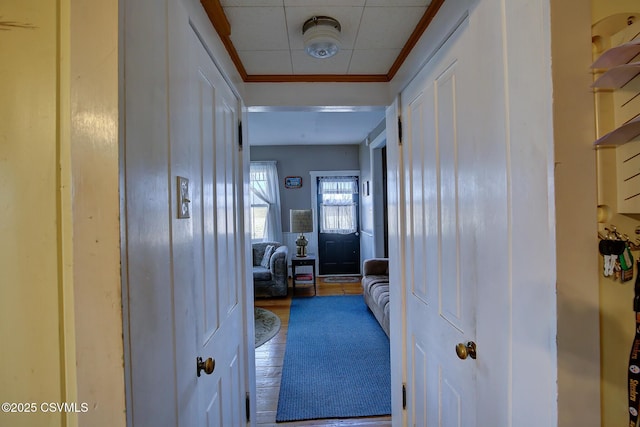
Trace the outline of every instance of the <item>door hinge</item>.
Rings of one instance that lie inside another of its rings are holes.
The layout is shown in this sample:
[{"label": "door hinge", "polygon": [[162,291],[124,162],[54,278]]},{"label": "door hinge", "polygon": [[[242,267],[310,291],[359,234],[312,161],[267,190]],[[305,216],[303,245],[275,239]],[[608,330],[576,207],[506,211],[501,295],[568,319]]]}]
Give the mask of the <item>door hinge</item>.
[{"label": "door hinge", "polygon": [[402,143],[403,132],[402,131],[402,120],[400,116],[398,116],[398,142],[400,146]]},{"label": "door hinge", "polygon": [[249,422],[250,420],[250,397],[248,392],[246,395],[245,407],[246,411],[246,421]]},{"label": "door hinge", "polygon": [[243,147],[243,140],[242,123],[240,120],[238,123],[238,142],[240,151],[242,151]]},{"label": "door hinge", "polygon": [[403,410],[406,409],[407,399],[407,397],[406,384],[403,384],[402,387],[402,406]]}]

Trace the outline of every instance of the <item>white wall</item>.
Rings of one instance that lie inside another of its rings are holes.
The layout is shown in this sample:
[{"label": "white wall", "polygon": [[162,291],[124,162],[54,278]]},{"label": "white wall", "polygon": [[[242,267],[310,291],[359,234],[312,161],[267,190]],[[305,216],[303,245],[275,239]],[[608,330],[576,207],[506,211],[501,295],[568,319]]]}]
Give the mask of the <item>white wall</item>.
[{"label": "white wall", "polygon": [[[386,209],[382,192],[386,191],[383,185],[381,148],[386,144],[385,122],[381,121],[369,134],[367,138],[360,145],[360,169],[361,193],[360,198],[361,204],[360,208],[361,220],[361,263],[370,258],[379,257],[384,257],[384,231],[385,227],[383,210]],[[365,194],[367,185],[370,194]]]},{"label": "white wall", "polygon": [[[360,172],[360,215],[361,219],[360,230],[360,248],[361,264],[366,259],[373,258],[375,254],[374,225],[373,192],[371,153],[369,146],[366,141],[360,144],[359,156]],[[368,182],[369,188],[369,194],[367,195],[365,189]]]},{"label": "white wall", "polygon": [[[553,100],[550,11],[548,0],[502,0],[504,41],[503,46],[507,76],[505,105],[507,109],[509,149],[507,155],[511,175],[510,196],[512,208],[509,220],[511,230],[510,279],[512,283],[509,296],[511,303],[511,361],[512,379],[509,387],[512,405],[509,421],[514,426],[540,425],[557,426],[558,410],[557,406],[556,277],[554,181],[554,142],[552,114]],[[535,193],[531,182],[537,182]],[[531,313],[535,313],[535,321],[532,321]],[[531,203],[532,198],[540,203]]]},{"label": "white wall", "polygon": [[246,96],[245,101],[248,106],[283,106],[287,107],[294,106],[387,106],[391,101],[387,83],[248,83],[246,87]]}]

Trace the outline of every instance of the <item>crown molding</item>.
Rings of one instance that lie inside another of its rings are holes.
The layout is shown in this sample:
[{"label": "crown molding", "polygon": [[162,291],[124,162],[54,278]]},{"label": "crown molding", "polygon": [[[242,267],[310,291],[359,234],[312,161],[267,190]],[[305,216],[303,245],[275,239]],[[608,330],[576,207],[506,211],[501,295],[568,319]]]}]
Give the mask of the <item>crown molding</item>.
[{"label": "crown molding", "polygon": [[445,0],[432,0],[421,19],[407,41],[387,74],[359,74],[355,75],[343,74],[297,74],[285,75],[281,74],[267,75],[251,75],[247,73],[238,53],[230,38],[231,28],[222,6],[219,0],[201,0],[202,5],[208,17],[236,67],[238,72],[245,83],[324,83],[328,82],[335,83],[375,83],[391,81],[437,13]]},{"label": "crown molding", "polygon": [[402,49],[400,53],[392,65],[387,75],[389,81],[393,79],[393,78],[417,43],[432,21],[441,7],[445,0],[432,0],[424,14]]},{"label": "crown molding", "polygon": [[326,83],[370,83],[389,82],[387,75],[356,75],[334,74],[301,74],[297,75],[248,75],[244,81],[247,83],[307,83],[311,82]]}]

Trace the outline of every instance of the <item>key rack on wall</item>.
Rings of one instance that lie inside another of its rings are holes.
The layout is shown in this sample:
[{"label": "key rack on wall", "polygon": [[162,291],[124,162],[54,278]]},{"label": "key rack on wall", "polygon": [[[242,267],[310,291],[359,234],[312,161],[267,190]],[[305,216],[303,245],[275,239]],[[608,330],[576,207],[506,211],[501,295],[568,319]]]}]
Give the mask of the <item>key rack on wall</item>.
[{"label": "key rack on wall", "polygon": [[[605,227],[605,233],[599,232],[598,236],[600,240],[599,245],[599,251],[603,258],[603,276],[608,277],[613,276],[614,280],[619,280],[624,283],[633,279],[634,275],[634,257],[631,251],[636,251],[640,250],[640,238],[636,238],[635,241],[631,241],[629,235],[619,232],[614,224],[609,227]],[[640,228],[636,228],[637,234]]]},{"label": "key rack on wall", "polygon": [[[636,237],[634,241],[631,241],[629,234],[619,232],[614,224],[612,224],[608,227],[604,228],[605,232],[599,232],[597,237],[601,240],[607,240],[622,241],[630,245],[631,250],[636,251],[640,250],[640,237]],[[635,234],[640,236],[640,226],[635,229]]]}]

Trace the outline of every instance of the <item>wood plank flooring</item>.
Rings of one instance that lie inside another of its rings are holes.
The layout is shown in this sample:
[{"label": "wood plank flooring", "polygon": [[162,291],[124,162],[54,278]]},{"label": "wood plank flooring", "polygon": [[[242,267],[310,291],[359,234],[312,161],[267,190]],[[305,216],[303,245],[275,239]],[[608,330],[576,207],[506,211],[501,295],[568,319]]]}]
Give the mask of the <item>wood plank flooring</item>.
[{"label": "wood plank flooring", "polygon": [[[255,353],[256,357],[257,419],[257,426],[267,427],[280,426],[310,426],[321,427],[368,426],[391,427],[391,417],[371,417],[344,419],[334,419],[279,423],[275,422],[286,341],[288,327],[292,290],[290,285],[289,290],[289,296],[285,298],[259,299],[255,300],[255,306],[270,310],[279,316],[282,324],[279,333],[269,341],[257,349]],[[318,278],[318,295],[347,295],[362,294],[360,282],[352,283],[325,283],[323,279]],[[296,296],[313,296],[313,285],[298,285],[296,287]]]}]

